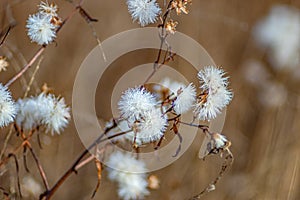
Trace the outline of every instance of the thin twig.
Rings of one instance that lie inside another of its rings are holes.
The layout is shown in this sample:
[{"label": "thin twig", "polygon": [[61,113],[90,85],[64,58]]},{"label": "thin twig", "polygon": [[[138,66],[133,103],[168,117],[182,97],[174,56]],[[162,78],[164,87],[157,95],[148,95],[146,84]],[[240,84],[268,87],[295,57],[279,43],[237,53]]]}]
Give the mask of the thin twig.
[{"label": "thin twig", "polygon": [[4,189],[5,188],[0,187],[0,192],[1,190],[4,196],[5,196],[5,200],[9,200],[9,192]]},{"label": "thin twig", "polygon": [[14,26],[9,25],[9,26],[2,39],[0,43],[0,47],[3,45],[10,31]]},{"label": "thin twig", "polygon": [[4,154],[7,147],[7,145],[12,134],[13,130],[13,123],[10,127],[9,131],[6,137],[5,138],[4,144],[0,155],[0,159],[1,161]]},{"label": "thin twig", "polygon": [[9,155],[11,154],[15,154],[23,148],[24,144],[23,142],[20,146],[19,146],[6,157],[3,158],[0,163],[0,167],[8,162],[9,158],[10,158]]},{"label": "thin twig", "polygon": [[47,191],[49,188],[49,186],[45,172],[38,158],[33,149],[29,143],[26,143],[26,145],[29,149],[34,159],[39,171],[41,177],[43,181],[43,183]]},{"label": "thin twig", "polygon": [[17,181],[18,191],[21,198],[22,198],[22,196],[20,184],[19,170],[19,166],[17,158],[15,154],[10,154],[9,153],[8,158],[13,157],[15,162],[17,175]]},{"label": "thin twig", "polygon": [[227,155],[226,154],[225,159],[222,165],[219,173],[217,177],[202,191],[198,194],[191,198],[190,200],[195,200],[199,199],[206,194],[214,190],[215,190],[216,185],[220,180],[223,176],[226,171],[232,166],[234,159],[233,155],[229,149],[227,148],[225,148],[224,151]]},{"label": "thin twig", "polygon": [[92,31],[92,33],[97,42],[100,49],[100,53],[102,54],[103,59],[105,62],[107,61],[106,56],[104,52],[100,38],[98,35],[96,30],[94,26],[93,27],[93,22],[98,22],[98,20],[94,18],[93,18],[87,13],[85,9],[83,9],[81,5],[82,3],[81,1],[80,4],[77,6],[76,7],[79,11],[80,14],[89,26]]},{"label": "thin twig", "polygon": [[45,198],[47,200],[51,199],[51,198],[58,189],[71,174],[76,173],[77,173],[77,170],[76,169],[82,159],[88,154],[90,150],[100,143],[125,134],[129,132],[129,131],[124,132],[113,135],[106,138],[102,139],[108,132],[117,126],[117,125],[115,122],[113,125],[105,130],[104,133],[99,136],[88,148],[84,150],[71,166],[59,179],[50,190],[46,190],[45,192],[41,194],[39,198],[40,200]]},{"label": "thin twig", "polygon": [[97,170],[97,184],[95,188],[91,197],[93,199],[95,196],[99,188],[101,183],[102,173],[102,163],[96,158],[95,157],[95,162]]},{"label": "thin twig", "polygon": [[7,87],[8,87],[18,79],[28,70],[41,54],[45,51],[46,47],[47,46],[43,46],[39,48],[39,49],[32,58],[27,65],[24,66],[21,71],[12,77],[5,85]]},{"label": "thin twig", "polygon": [[188,123],[180,121],[177,122],[188,126],[196,127],[201,129],[205,132],[208,131],[209,126],[205,125],[198,124]]},{"label": "thin twig", "polygon": [[35,78],[35,76],[40,67],[40,65],[44,57],[42,56],[39,60],[37,65],[36,66],[36,67],[33,73],[28,85],[24,94],[24,98],[27,97],[28,94],[30,90],[32,85]]},{"label": "thin twig", "polygon": [[180,133],[179,132],[178,127],[177,129],[178,121],[180,120],[176,119],[178,120],[174,121],[171,131],[172,129],[174,133],[178,138],[179,140],[179,145],[174,155],[173,156],[173,157],[177,157],[181,149],[181,146],[183,139]]},{"label": "thin twig", "polygon": [[[149,76],[146,79],[144,83],[145,84],[149,81],[162,65],[166,64],[166,56],[160,65],[158,65],[160,61],[163,50],[163,44],[166,44],[166,39],[168,35],[165,31],[165,26],[166,22],[171,10],[172,10],[171,5],[174,0],[170,0],[166,9],[166,11],[163,16],[162,19],[162,23],[158,25],[158,28],[161,28],[160,40],[161,38],[160,46],[157,57],[154,63],[153,70]],[[165,55],[169,52],[169,47],[167,44],[167,51]]]},{"label": "thin twig", "polygon": [[[45,45],[41,47],[40,47],[38,51],[37,51],[29,62],[29,63],[24,66],[22,70],[9,80],[9,81],[4,85],[8,87],[23,75],[33,64],[37,59],[45,50],[47,46]],[[61,25],[56,31],[56,33],[58,33],[68,20],[72,18],[72,16],[79,10],[76,8],[64,19]]]},{"label": "thin twig", "polygon": [[23,159],[24,167],[26,171],[26,172],[30,172],[27,164],[27,159],[26,154],[27,150],[26,146],[24,146],[23,153]]},{"label": "thin twig", "polygon": [[77,171],[84,166],[95,159],[95,157],[96,156],[92,155],[90,156],[78,164],[75,168],[76,172]]}]

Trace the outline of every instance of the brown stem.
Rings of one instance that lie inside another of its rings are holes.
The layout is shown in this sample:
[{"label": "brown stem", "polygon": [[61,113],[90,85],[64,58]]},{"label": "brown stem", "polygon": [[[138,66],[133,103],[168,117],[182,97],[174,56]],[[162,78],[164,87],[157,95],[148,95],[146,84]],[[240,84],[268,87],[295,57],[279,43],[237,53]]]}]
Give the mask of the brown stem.
[{"label": "brown stem", "polygon": [[99,188],[101,183],[102,173],[102,164],[96,157],[95,159],[95,163],[97,170],[97,184],[95,188],[91,197],[92,200],[95,196]]},{"label": "brown stem", "polygon": [[[10,30],[16,25],[9,25],[0,43],[0,48],[2,46],[6,39],[9,34]],[[0,35],[2,38],[2,32]]]},{"label": "brown stem", "polygon": [[9,153],[8,158],[13,157],[15,162],[17,175],[17,179],[18,191],[21,198],[22,198],[21,188],[20,183],[19,168],[18,162],[17,158],[15,154],[10,154]]},{"label": "brown stem", "polygon": [[47,191],[49,188],[49,186],[45,172],[38,158],[33,149],[29,143],[26,143],[26,147],[29,148],[30,151],[34,159],[39,171],[41,177],[43,181],[43,183]]},{"label": "brown stem", "polygon": [[7,156],[2,159],[0,163],[0,167],[8,162],[9,158],[10,158],[9,155],[11,154],[15,154],[20,150],[21,150],[24,145],[23,143],[19,146],[12,152]]},{"label": "brown stem", "polygon": [[46,198],[46,200],[50,199],[54,194],[57,190],[70,175],[74,172],[76,172],[75,166],[76,168],[76,166],[84,156],[88,154],[89,151],[86,149],[79,157],[75,162],[64,174],[56,183],[50,190],[46,190],[43,194],[41,194],[39,199],[42,200],[40,199]]},{"label": "brown stem", "polygon": [[19,72],[6,83],[5,86],[8,87],[23,75],[32,65],[37,59],[44,51],[46,48],[46,46],[42,46],[44,47],[40,47],[40,48],[35,54],[29,62],[29,63],[25,65],[21,71]]},{"label": "brown stem", "polygon": [[9,192],[4,189],[5,188],[0,187],[0,192],[1,190],[5,198],[5,200],[9,200]]},{"label": "brown stem", "polygon": [[233,155],[229,149],[227,148],[225,149],[224,150],[226,154],[227,154],[219,172],[218,176],[202,191],[198,194],[192,197],[190,200],[194,200],[201,199],[201,197],[210,192],[214,190],[216,185],[220,180],[226,171],[232,166],[234,159]]},{"label": "brown stem", "polygon": [[166,63],[166,56],[161,64],[161,65],[158,65],[161,58],[162,53],[163,49],[163,44],[164,44],[166,39],[168,35],[165,31],[164,27],[165,27],[166,22],[171,10],[172,10],[171,8],[172,2],[175,0],[170,0],[167,7],[166,11],[163,16],[162,19],[162,23],[158,25],[158,28],[161,28],[161,33],[160,37],[161,39],[160,46],[156,61],[154,63],[153,70],[149,76],[147,78],[144,83],[145,85],[157,71],[161,66]]},{"label": "brown stem", "polygon": [[[12,123],[9,129],[9,131],[5,138],[4,144],[0,154],[0,160],[2,160],[2,159],[7,147],[7,145],[13,132],[13,125]],[[1,163],[0,165],[1,167]]]},{"label": "brown stem", "polygon": [[[9,87],[9,86],[22,76],[32,65],[40,56],[45,50],[47,46],[45,45],[41,47],[40,47],[38,51],[37,51],[29,62],[29,63],[25,65],[21,71],[19,72],[6,83],[5,86]],[[78,10],[76,7],[69,15],[69,16],[64,19],[60,27],[57,29],[56,33],[58,33],[68,20],[72,18],[72,17]]]},{"label": "brown stem", "polygon": [[76,160],[71,166],[63,175],[55,184],[50,190],[46,190],[45,192],[40,195],[39,199],[41,200],[45,198],[47,200],[49,200],[70,175],[77,172],[76,170],[78,165],[80,165],[80,161],[88,154],[90,150],[100,143],[125,134],[131,131],[131,130],[124,132],[118,133],[116,134],[103,139],[103,138],[107,132],[108,133],[111,130],[117,126],[116,122],[112,127],[106,129],[103,134],[100,135],[88,148],[84,150]]},{"label": "brown stem", "polygon": [[209,127],[206,125],[197,124],[182,122],[183,121],[179,121],[177,122],[185,125],[199,128],[203,130],[203,132],[205,132],[210,133],[208,129]]}]

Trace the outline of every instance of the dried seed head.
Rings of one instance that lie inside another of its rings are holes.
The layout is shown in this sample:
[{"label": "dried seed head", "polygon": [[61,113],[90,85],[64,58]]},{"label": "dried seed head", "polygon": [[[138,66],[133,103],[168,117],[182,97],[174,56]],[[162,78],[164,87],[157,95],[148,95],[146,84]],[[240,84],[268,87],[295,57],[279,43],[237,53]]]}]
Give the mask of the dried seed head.
[{"label": "dried seed head", "polygon": [[172,19],[170,20],[166,23],[165,27],[167,31],[168,32],[172,34],[174,34],[176,31],[176,27],[178,24],[178,22],[177,21],[173,21]]},{"label": "dried seed head", "polygon": [[221,69],[211,66],[206,67],[198,73],[198,78],[201,85],[200,88],[203,92],[198,97],[196,105],[194,112],[195,116],[196,117],[201,120],[209,120],[214,119],[221,111],[224,108],[231,102],[233,96],[232,92],[228,88],[228,77],[225,76],[225,72]]},{"label": "dried seed head", "polygon": [[56,4],[52,3],[50,4],[46,1],[47,2],[42,2],[38,5],[38,9],[40,13],[47,15],[50,15],[54,17],[57,17],[57,13],[58,9]]},{"label": "dried seed head", "polygon": [[151,189],[158,189],[160,186],[160,182],[157,176],[153,175],[150,175],[148,178],[148,187]]},{"label": "dried seed head", "polygon": [[161,12],[161,9],[156,1],[157,0],[127,0],[128,10],[132,17],[133,21],[138,21],[138,22],[142,27],[156,22],[158,16]]},{"label": "dried seed head", "polygon": [[187,5],[191,4],[192,0],[176,0],[172,2],[172,9],[175,9],[177,14],[178,15],[179,15],[183,12],[184,14],[188,14],[189,12],[187,8]]},{"label": "dried seed head", "polygon": [[59,17],[55,16],[53,16],[50,21],[54,26],[58,27],[62,25],[62,21]]},{"label": "dried seed head", "polygon": [[6,71],[6,69],[9,65],[10,64],[6,61],[6,57],[0,56],[0,73],[2,71]]}]

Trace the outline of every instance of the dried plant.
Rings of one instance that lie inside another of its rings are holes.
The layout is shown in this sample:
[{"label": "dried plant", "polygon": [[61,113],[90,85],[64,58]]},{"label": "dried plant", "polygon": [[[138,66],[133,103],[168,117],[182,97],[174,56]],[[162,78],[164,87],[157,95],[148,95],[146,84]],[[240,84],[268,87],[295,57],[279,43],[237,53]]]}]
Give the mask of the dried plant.
[{"label": "dried plant", "polygon": [[[199,156],[203,159],[210,155],[216,154],[225,160],[217,177],[201,192],[191,199],[198,199],[203,195],[214,190],[220,179],[232,164],[234,158],[230,150],[231,142],[221,133],[211,132],[209,127],[204,123],[214,120],[229,104],[234,96],[229,87],[229,80],[224,70],[214,66],[206,66],[195,74],[198,78],[198,83],[180,84],[170,80],[168,87],[159,87],[155,89],[149,84],[149,80],[166,64],[173,61],[176,56],[176,52],[172,52],[172,44],[167,43],[167,38],[176,33],[176,29],[181,24],[173,18],[174,15],[189,14],[188,8],[191,4],[191,0],[170,0],[166,6],[162,8],[156,0],[127,0],[128,9],[133,21],[137,21],[142,27],[159,22],[158,26],[160,41],[160,46],[151,74],[146,74],[144,82],[137,86],[124,91],[118,103],[119,117],[113,118],[106,123],[104,131],[78,157],[75,161],[54,184],[49,184],[47,174],[36,151],[36,142],[41,147],[39,136],[44,133],[59,134],[67,127],[71,119],[70,110],[63,97],[54,95],[52,89],[44,85],[42,91],[32,96],[27,97],[39,69],[46,49],[56,42],[58,34],[69,20],[77,13],[82,17],[92,30],[95,38],[102,51],[102,57],[105,62],[106,57],[98,35],[94,28],[92,23],[97,22],[82,6],[85,1],[81,0],[78,4],[70,1],[74,7],[73,11],[63,20],[58,13],[58,6],[54,3],[43,2],[39,4],[37,13],[29,15],[26,24],[27,34],[31,41],[40,47],[26,65],[4,84],[0,84],[0,127],[11,126],[8,135],[15,133],[19,141],[12,149],[7,149],[5,144],[2,149],[0,167],[4,167],[13,160],[15,164],[18,189],[18,198],[22,198],[23,192],[27,193],[31,190],[21,185],[19,170],[20,152],[22,153],[23,164],[28,174],[31,170],[28,166],[28,151],[31,155],[44,185],[43,192],[39,195],[39,199],[51,199],[56,192],[60,188],[70,175],[75,174],[84,166],[91,162],[95,162],[96,170],[97,184],[91,196],[93,198],[101,185],[102,179],[102,173],[104,166],[100,158],[105,156],[109,149],[116,144],[129,144],[132,151],[137,153],[146,146],[153,145],[156,152],[163,145],[166,134],[170,133],[179,140],[178,148],[171,157],[176,157],[180,152],[184,133],[180,132],[180,126],[186,126],[201,130],[205,138]],[[118,183],[118,196],[123,199],[141,199],[150,194],[150,189],[159,189],[160,177],[153,175],[147,176],[147,166],[143,161],[129,153],[122,153],[118,152],[109,155],[108,162],[109,167],[108,172],[109,179]],[[30,79],[26,81],[24,97],[14,101],[9,90],[13,83],[21,79],[34,64],[37,64],[35,69]],[[5,43],[13,26],[11,25],[1,33],[2,40],[1,45]],[[0,72],[5,70],[9,65],[8,61],[1,55],[0,60]],[[183,121],[181,116],[187,113],[192,113],[193,119],[189,122]],[[8,189],[0,187],[5,198],[11,199],[12,195]],[[98,145],[111,140],[110,144],[98,149]],[[32,178],[27,178],[25,184],[35,184]],[[94,150],[96,154],[89,154]],[[132,172],[140,172],[138,175]],[[201,85],[197,89],[196,85]],[[36,136],[37,140],[32,139]]]}]

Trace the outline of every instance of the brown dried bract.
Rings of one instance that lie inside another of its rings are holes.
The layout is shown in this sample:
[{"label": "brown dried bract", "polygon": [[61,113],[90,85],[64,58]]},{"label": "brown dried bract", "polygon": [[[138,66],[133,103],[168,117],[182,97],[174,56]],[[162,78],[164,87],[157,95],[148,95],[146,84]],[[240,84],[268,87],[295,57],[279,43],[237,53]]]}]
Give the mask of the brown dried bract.
[{"label": "brown dried bract", "polygon": [[160,185],[160,182],[157,176],[153,175],[150,175],[148,178],[148,187],[151,189],[159,189]]},{"label": "brown dried bract", "polygon": [[58,17],[54,16],[50,19],[52,20],[50,21],[53,25],[58,27],[62,25],[62,20]]},{"label": "brown dried bract", "polygon": [[165,27],[167,31],[168,32],[172,34],[174,34],[176,31],[176,27],[178,23],[177,21],[173,21],[172,19],[170,20],[166,23]]},{"label": "brown dried bract", "polygon": [[0,73],[2,71],[6,71],[6,69],[9,65],[10,64],[6,61],[6,57],[0,56]]},{"label": "brown dried bract", "polygon": [[175,9],[178,16],[179,15],[183,12],[183,13],[188,14],[189,12],[187,8],[187,4],[188,5],[192,3],[192,0],[174,0],[172,3],[172,9]]},{"label": "brown dried bract", "polygon": [[42,89],[42,92],[46,94],[52,93],[54,91],[53,88],[50,87],[46,84],[48,83],[44,83],[41,89]]}]

